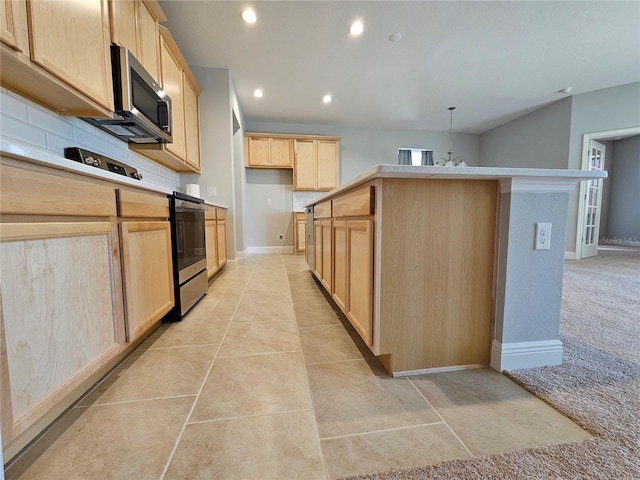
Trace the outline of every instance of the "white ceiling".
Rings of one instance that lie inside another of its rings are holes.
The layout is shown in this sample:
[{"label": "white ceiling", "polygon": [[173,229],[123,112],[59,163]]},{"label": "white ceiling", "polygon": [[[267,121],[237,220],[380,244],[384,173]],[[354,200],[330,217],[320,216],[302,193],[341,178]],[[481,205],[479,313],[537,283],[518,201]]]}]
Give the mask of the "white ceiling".
[{"label": "white ceiling", "polygon": [[[449,130],[449,106],[454,106],[454,132],[481,133],[566,96],[556,91],[573,86],[572,95],[608,87],[640,81],[640,1],[457,2],[405,1],[293,1],[273,2],[161,1],[170,29],[190,66],[230,68],[244,116],[249,121],[344,125],[377,128],[435,130]],[[241,20],[240,10],[250,4],[257,11],[258,23],[249,26]],[[353,38],[347,33],[351,21],[361,18],[366,28],[361,37]],[[320,101],[327,92],[333,95],[333,102],[324,106]],[[394,43],[387,39],[392,33],[402,33],[402,39]],[[261,100],[252,95],[256,87],[265,90]]]}]

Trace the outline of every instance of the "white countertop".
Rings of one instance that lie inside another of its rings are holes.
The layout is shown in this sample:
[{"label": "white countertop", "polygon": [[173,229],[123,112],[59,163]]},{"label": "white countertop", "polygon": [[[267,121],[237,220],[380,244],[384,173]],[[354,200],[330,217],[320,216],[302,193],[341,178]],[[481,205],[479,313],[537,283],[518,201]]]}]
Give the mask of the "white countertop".
[{"label": "white countertop", "polygon": [[[607,178],[607,172],[601,171],[568,170],[560,169],[511,168],[493,167],[476,167],[412,166],[380,164],[364,172],[351,180],[311,202],[307,206],[314,205],[353,187],[377,178],[435,179],[482,180],[505,180],[527,186],[526,191],[572,191],[580,181],[596,178]],[[555,188],[548,189],[549,185]]]},{"label": "white countertop", "polygon": [[111,182],[130,186],[159,193],[169,194],[174,193],[172,189],[165,186],[156,184],[143,179],[139,180],[131,178],[65,158],[37,148],[0,138],[0,150],[4,156],[12,157],[33,163],[48,166],[53,168],[76,173],[95,178],[106,180]]}]

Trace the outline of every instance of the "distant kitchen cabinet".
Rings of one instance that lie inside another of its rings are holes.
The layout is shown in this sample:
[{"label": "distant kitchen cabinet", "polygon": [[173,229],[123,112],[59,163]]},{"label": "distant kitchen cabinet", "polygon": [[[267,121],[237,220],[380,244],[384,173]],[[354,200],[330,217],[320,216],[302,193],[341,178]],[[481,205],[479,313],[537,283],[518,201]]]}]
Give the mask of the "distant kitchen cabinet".
[{"label": "distant kitchen cabinet", "polygon": [[293,164],[293,140],[287,137],[264,134],[249,134],[245,136],[245,163],[247,167],[256,168],[292,168]]},{"label": "distant kitchen cabinet", "polygon": [[217,207],[216,210],[216,215],[217,219],[216,222],[217,242],[218,268],[222,268],[226,264],[227,260],[227,244],[226,240],[227,232],[226,215],[227,211],[226,209]]},{"label": "distant kitchen cabinet", "polygon": [[1,64],[0,77],[2,86],[62,114],[82,116],[109,117],[113,108],[113,92],[111,71],[109,21],[107,0],[66,1],[42,1],[4,0],[0,14]]},{"label": "distant kitchen cabinet", "polygon": [[113,187],[95,184],[55,174],[21,168],[7,164],[3,158],[0,194],[1,227],[0,232],[0,268],[2,272],[0,331],[0,395],[2,418],[2,437],[6,460],[23,446],[81,395],[77,391],[104,368],[120,353],[124,339],[123,306],[120,270],[120,250],[117,224],[111,220],[116,216],[115,196]]},{"label": "distant kitchen cabinet", "polygon": [[339,155],[338,148],[339,140],[331,139],[307,139],[299,138],[294,141],[294,173],[293,186],[294,190],[330,191],[338,186],[339,165]]},{"label": "distant kitchen cabinet", "polygon": [[121,220],[121,232],[123,279],[125,298],[127,330],[127,341],[134,341],[156,324],[174,305],[174,290],[170,224],[168,220],[169,214],[168,198],[163,195],[154,195],[118,189],[118,213]]},{"label": "distant kitchen cabinet", "polygon": [[169,31],[164,27],[160,25],[160,59],[161,83],[172,102],[172,142],[164,144],[130,144],[129,148],[177,172],[200,172],[201,167],[200,152],[199,113],[198,98],[202,91]]},{"label": "distant kitchen cabinet", "polygon": [[306,241],[306,214],[303,212],[294,212],[293,216],[294,226],[294,252],[300,252],[305,251]]},{"label": "distant kitchen cabinet", "polygon": [[160,81],[159,56],[159,21],[167,21],[156,1],[148,2],[140,0],[109,0],[109,4],[111,24],[111,39],[113,43],[128,48],[137,59],[156,81]]}]

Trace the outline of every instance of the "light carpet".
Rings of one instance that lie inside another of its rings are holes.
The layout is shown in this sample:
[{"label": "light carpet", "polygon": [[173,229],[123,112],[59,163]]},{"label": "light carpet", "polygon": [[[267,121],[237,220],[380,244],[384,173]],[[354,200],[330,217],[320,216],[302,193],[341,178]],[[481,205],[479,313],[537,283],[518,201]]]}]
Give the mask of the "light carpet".
[{"label": "light carpet", "polygon": [[626,248],[599,249],[598,256],[578,261],[567,261],[565,267],[561,325],[561,339],[564,345],[564,357],[562,366],[506,372],[509,377],[590,432],[595,437],[583,442],[550,446],[464,460],[455,460],[434,465],[352,477],[361,480],[422,479],[640,479],[640,249]]}]

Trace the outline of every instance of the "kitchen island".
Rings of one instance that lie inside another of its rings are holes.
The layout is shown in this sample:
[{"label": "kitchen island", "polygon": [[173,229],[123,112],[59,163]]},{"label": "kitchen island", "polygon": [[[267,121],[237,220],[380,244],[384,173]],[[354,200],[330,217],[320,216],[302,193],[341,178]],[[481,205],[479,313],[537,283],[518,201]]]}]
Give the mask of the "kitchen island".
[{"label": "kitchen island", "polygon": [[[561,364],[562,344],[559,338],[559,327],[566,225],[569,194],[582,180],[605,177],[607,172],[502,168],[379,165],[314,201],[313,244],[307,246],[307,259],[314,274],[368,346],[392,375],[467,368],[489,364],[498,371]],[[547,231],[541,250],[535,243],[537,228]]]}]

